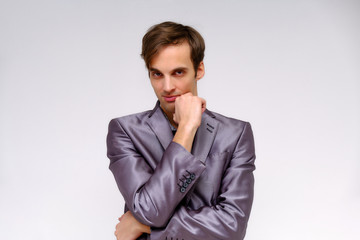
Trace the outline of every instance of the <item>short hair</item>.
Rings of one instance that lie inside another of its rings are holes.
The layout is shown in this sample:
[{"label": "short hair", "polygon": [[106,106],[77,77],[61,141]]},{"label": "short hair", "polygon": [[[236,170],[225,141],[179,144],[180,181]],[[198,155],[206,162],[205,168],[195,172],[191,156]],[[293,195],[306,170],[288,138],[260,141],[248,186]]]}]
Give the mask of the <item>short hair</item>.
[{"label": "short hair", "polygon": [[155,25],[148,29],[142,40],[142,51],[141,56],[144,60],[148,70],[153,57],[164,47],[170,45],[175,45],[180,44],[186,41],[190,46],[191,56],[191,60],[193,64],[195,72],[195,76],[197,73],[197,69],[204,57],[205,43],[203,38],[198,31],[197,31],[192,27],[173,22],[167,21]]}]

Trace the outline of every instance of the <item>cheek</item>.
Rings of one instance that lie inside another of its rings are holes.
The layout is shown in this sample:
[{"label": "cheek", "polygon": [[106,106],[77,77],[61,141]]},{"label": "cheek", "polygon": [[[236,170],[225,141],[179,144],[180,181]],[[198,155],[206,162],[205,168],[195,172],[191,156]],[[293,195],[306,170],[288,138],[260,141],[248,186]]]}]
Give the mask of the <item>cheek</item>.
[{"label": "cheek", "polygon": [[196,81],[193,79],[186,79],[188,80],[184,81],[181,87],[185,90],[185,89],[188,90],[193,90],[196,86]]},{"label": "cheek", "polygon": [[162,83],[156,82],[151,82],[152,87],[153,89],[156,93],[160,92],[162,87],[161,84]]}]

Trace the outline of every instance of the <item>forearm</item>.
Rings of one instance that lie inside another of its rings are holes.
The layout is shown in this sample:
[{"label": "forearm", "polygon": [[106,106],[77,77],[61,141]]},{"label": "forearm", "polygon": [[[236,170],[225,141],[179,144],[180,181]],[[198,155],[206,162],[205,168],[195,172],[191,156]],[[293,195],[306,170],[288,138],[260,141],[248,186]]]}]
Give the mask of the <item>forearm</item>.
[{"label": "forearm", "polygon": [[180,239],[216,240],[221,239],[226,240],[243,239],[245,235],[248,221],[252,204],[253,194],[252,190],[248,189],[248,195],[242,200],[236,204],[229,202],[222,202],[214,206],[205,206],[196,210],[192,210],[185,206],[179,207],[172,217],[167,226],[161,229],[153,228],[151,234],[153,239],[179,238]]},{"label": "forearm", "polygon": [[173,141],[178,143],[184,147],[188,152],[191,152],[192,146],[196,132],[201,123],[201,118],[202,114],[205,110],[206,105],[206,101],[203,99],[193,95],[189,93],[187,93],[176,99],[175,106],[175,111],[173,119],[178,124],[178,128],[173,140]]},{"label": "forearm", "polygon": [[139,222],[138,221],[139,226],[138,231],[142,233],[146,233],[149,234],[151,233],[151,229],[150,226],[148,226]]},{"label": "forearm", "polygon": [[[231,156],[231,160],[220,181],[221,187],[218,195],[204,205],[203,198],[191,198],[190,202],[178,207],[167,226],[161,229],[153,229],[151,234],[154,239],[176,238],[191,239],[205,239],[209,240],[222,239],[232,240],[237,239],[243,239],[245,235],[248,221],[252,206],[254,190],[254,179],[253,172],[255,169],[255,154],[254,143],[250,124],[246,124]],[[210,183],[212,188],[214,186]]]},{"label": "forearm", "polygon": [[[147,225],[160,227],[166,225],[176,207],[186,195],[193,184],[205,169],[205,165],[201,161],[197,159],[180,145],[174,142],[169,145],[164,154],[163,158],[158,165],[153,173],[142,172],[137,169],[141,166],[134,167],[130,167],[126,165],[120,160],[111,165],[110,168],[114,175],[120,191],[122,194],[129,209],[139,221]],[[183,177],[189,175],[188,172],[193,173],[195,177],[185,188],[181,189]],[[129,169],[128,172],[124,172],[124,169]],[[131,179],[126,178],[131,175]]]},{"label": "forearm", "polygon": [[180,124],[182,125],[179,125],[176,133],[173,139],[173,141],[181,145],[189,152],[191,152],[192,146],[197,129],[197,128],[190,125],[184,124]]}]

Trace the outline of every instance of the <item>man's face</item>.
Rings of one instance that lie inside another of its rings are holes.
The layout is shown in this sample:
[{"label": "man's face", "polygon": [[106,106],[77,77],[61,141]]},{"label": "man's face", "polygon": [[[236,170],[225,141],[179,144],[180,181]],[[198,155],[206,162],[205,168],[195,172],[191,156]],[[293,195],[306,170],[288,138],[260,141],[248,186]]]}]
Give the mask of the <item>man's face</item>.
[{"label": "man's face", "polygon": [[155,57],[151,61],[149,69],[149,75],[152,86],[162,108],[167,115],[170,116],[175,112],[175,98],[184,94],[190,92],[195,96],[197,96],[197,81],[202,78],[205,72],[203,62],[201,62],[198,68],[196,77],[193,64],[190,55],[190,46],[186,41],[181,44],[164,46]]}]

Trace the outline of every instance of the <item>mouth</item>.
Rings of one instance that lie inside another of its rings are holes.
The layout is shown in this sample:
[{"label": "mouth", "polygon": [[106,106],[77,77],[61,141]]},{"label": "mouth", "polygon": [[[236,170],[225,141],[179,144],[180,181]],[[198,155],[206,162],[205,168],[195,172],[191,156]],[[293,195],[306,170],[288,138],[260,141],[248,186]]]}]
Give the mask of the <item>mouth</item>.
[{"label": "mouth", "polygon": [[175,102],[176,98],[180,95],[176,95],[174,96],[163,96],[164,100],[167,102]]}]

